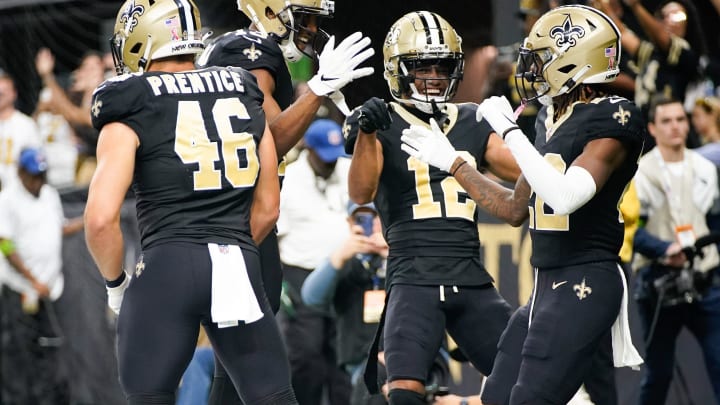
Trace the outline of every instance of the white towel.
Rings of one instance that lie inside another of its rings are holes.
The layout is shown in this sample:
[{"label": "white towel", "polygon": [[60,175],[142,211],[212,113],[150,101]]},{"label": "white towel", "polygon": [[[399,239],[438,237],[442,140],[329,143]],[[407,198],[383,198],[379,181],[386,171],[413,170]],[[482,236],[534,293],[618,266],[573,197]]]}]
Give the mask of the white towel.
[{"label": "white towel", "polygon": [[208,247],[212,263],[211,317],[213,322],[217,323],[219,328],[237,326],[240,320],[247,324],[257,321],[262,318],[263,314],[249,279],[245,262],[239,246],[235,245],[221,245],[210,243]]},{"label": "white towel", "polygon": [[618,269],[621,276],[623,284],[623,293],[620,311],[616,320],[611,329],[614,367],[630,367],[634,370],[639,370],[639,366],[643,363],[643,360],[632,343],[628,319],[628,288],[626,278],[623,270],[619,264]]}]

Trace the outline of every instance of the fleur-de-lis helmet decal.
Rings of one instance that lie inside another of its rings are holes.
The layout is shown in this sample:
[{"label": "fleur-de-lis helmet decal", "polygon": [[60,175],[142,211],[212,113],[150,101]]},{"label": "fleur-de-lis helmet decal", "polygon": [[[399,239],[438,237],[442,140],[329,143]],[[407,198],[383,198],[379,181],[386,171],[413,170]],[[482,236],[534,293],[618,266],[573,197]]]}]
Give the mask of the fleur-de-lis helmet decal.
[{"label": "fleur-de-lis helmet decal", "polygon": [[132,32],[134,28],[138,23],[138,17],[142,15],[145,10],[144,6],[136,4],[134,0],[130,0],[127,4],[123,11],[121,12],[120,17],[120,22],[125,24],[125,32],[128,33]]},{"label": "fleur-de-lis helmet decal", "polygon": [[551,105],[553,98],[568,93],[579,85],[602,83],[613,81],[619,73],[618,65],[621,53],[620,34],[618,29],[609,17],[596,9],[580,5],[556,7],[543,14],[533,26],[521,47],[515,76],[516,86],[521,98],[525,101],[537,99],[545,105]]},{"label": "fleur-de-lis helmet decal", "polygon": [[553,27],[550,31],[550,35],[552,38],[556,38],[556,46],[561,47],[567,45],[570,47],[576,46],[578,38],[582,38],[585,34],[585,31],[582,26],[572,24],[570,14],[568,14],[562,25]]}]

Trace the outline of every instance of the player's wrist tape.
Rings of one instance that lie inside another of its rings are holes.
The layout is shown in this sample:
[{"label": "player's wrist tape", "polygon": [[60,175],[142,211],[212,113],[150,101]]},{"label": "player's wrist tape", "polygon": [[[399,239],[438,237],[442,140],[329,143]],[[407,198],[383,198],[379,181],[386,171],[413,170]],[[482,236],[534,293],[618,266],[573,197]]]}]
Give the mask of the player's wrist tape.
[{"label": "player's wrist tape", "polygon": [[115,288],[120,286],[125,280],[127,276],[126,275],[125,271],[122,271],[120,275],[117,279],[113,280],[105,280],[106,287],[111,288]]},{"label": "player's wrist tape", "polygon": [[7,257],[14,253],[16,249],[14,244],[11,240],[7,239],[3,239],[0,243],[0,251],[3,255]]}]

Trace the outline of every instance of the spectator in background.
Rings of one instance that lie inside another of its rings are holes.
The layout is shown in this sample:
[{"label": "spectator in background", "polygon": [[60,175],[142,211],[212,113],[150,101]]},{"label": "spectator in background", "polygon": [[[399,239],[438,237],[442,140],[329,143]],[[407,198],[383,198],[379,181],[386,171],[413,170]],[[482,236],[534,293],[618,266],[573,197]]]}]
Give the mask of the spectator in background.
[{"label": "spectator in background", "polygon": [[[685,100],[688,85],[702,77],[700,59],[707,53],[701,25],[694,6],[690,3],[683,0],[664,0],[653,15],[643,6],[641,0],[623,0],[626,6],[631,10],[644,32],[645,40],[626,27],[620,20],[618,15],[609,14],[621,31],[623,49],[633,56],[638,73],[636,80],[635,102],[647,116],[648,104],[652,95],[660,93],[677,100]],[[613,11],[606,6],[603,11]]]},{"label": "spectator in background", "polygon": [[71,126],[79,142],[79,148],[76,183],[80,185],[87,185],[95,169],[96,164],[95,153],[99,131],[92,127],[91,117],[93,92],[105,79],[105,67],[102,55],[96,52],[89,52],[84,55],[79,66],[72,73],[70,85],[66,92],[59,84],[53,73],[55,62],[54,56],[48,48],[42,48],[37,53],[35,62],[37,71],[42,80],[44,87],[49,89],[50,95],[44,102],[48,110],[64,117]]},{"label": "spectator in background", "polygon": [[[372,203],[361,205],[350,203],[347,211],[350,233],[346,240],[312,271],[303,284],[301,291],[304,304],[326,312],[332,312],[336,318],[337,330],[337,360],[339,365],[349,373],[353,389],[350,405],[367,405],[371,400],[361,379],[362,369],[385,303],[385,292],[384,287],[388,247],[382,235],[382,231],[376,208]],[[372,401],[385,403],[384,398],[380,395],[374,395]]]},{"label": "spectator in background", "polygon": [[40,92],[38,104],[33,115],[38,126],[44,149],[47,153],[48,165],[48,171],[47,176],[49,184],[57,188],[65,187],[74,185],[77,166],[78,149],[74,132],[67,121],[62,115],[52,112],[49,102],[52,98],[51,89],[45,88]]},{"label": "spectator in background", "polygon": [[116,74],[112,52],[109,51],[102,54],[102,61],[104,72],[104,76],[106,80],[116,76]]},{"label": "spectator in background", "polygon": [[0,398],[3,404],[60,404],[68,402],[67,381],[59,374],[57,349],[63,338],[53,304],[63,293],[64,281],[62,270],[62,237],[80,231],[83,225],[81,217],[65,221],[59,195],[55,189],[46,183],[47,161],[42,150],[32,148],[21,151],[18,161],[19,182],[12,184],[0,193],[0,250],[4,256],[0,260],[0,372],[3,378],[0,388]]},{"label": "spectator in background", "polygon": [[18,167],[17,162],[21,150],[32,147],[36,148],[41,146],[41,141],[37,126],[33,119],[16,109],[15,105],[18,96],[13,78],[0,69],[0,189],[9,188],[17,179]]},{"label": "spectator in background", "polygon": [[[687,258],[681,249],[694,245],[696,237],[705,236],[709,231],[705,217],[719,195],[716,169],[712,163],[692,150],[686,149],[685,142],[690,127],[682,103],[665,97],[654,99],[650,109],[648,128],[658,145],[641,159],[635,181],[641,206],[640,225],[634,239],[636,255],[633,266],[638,272],[635,294],[644,331],[646,347],[646,368],[641,387],[640,405],[664,404],[674,371],[676,338],[684,325],[696,337],[702,349],[706,367],[716,398],[720,400],[720,327],[720,286],[708,287],[704,281],[719,273],[720,258],[715,244],[703,248],[703,257],[697,257],[687,278],[683,275],[687,265]],[[701,280],[694,274],[696,270],[704,274]],[[691,284],[682,283],[681,277],[689,280]]]},{"label": "spectator in background", "polygon": [[304,137],[305,150],[300,153],[297,160],[287,166],[280,202],[280,216],[277,224],[279,245],[287,293],[292,301],[292,311],[283,310],[277,315],[284,334],[292,371],[293,386],[300,405],[316,405],[321,403],[323,390],[327,389],[330,405],[345,405],[349,404],[350,382],[348,374],[337,366],[335,319],[327,313],[305,305],[300,295],[305,278],[347,239],[349,234],[346,217],[349,160],[344,157],[343,138],[340,125],[332,120],[320,119],[311,124]]},{"label": "spectator in background", "polygon": [[[634,100],[635,94],[635,81],[636,73],[630,65],[632,58],[627,49],[622,46],[619,58],[619,71],[618,75],[614,81],[607,84],[610,90],[610,92],[618,96],[624,97],[630,100]],[[615,21],[622,21],[624,17],[624,9],[621,0],[591,0],[588,3],[609,16]]]},{"label": "spectator in background", "polygon": [[692,113],[692,124],[695,130],[701,138],[703,145],[694,151],[711,161],[718,167],[720,167],[720,100],[716,97],[704,97],[696,100]]}]

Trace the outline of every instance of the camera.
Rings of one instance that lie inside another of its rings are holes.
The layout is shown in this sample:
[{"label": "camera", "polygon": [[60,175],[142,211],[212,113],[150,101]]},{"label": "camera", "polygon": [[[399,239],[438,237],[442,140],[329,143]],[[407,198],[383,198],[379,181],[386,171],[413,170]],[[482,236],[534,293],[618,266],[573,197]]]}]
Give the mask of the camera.
[{"label": "camera", "polygon": [[363,228],[363,232],[365,236],[369,236],[373,234],[373,224],[375,216],[373,213],[365,212],[359,212],[354,215],[355,223]]},{"label": "camera", "polygon": [[675,269],[669,268],[659,277],[652,281],[652,286],[660,304],[664,307],[674,306],[680,304],[696,302],[702,300],[705,293],[710,286],[716,282],[713,277],[713,272],[704,273],[694,268],[695,259],[704,257],[702,249],[709,245],[720,243],[720,233],[711,233],[697,239],[694,245],[683,248],[683,251],[688,260],[685,267],[680,269]]},{"label": "camera", "polygon": [[437,383],[433,383],[425,386],[426,392],[426,396],[425,401],[429,404],[433,404],[437,398],[436,397],[449,395],[449,388],[446,386],[438,385]]},{"label": "camera", "polygon": [[681,269],[672,269],[662,276],[653,281],[653,285],[658,295],[660,303],[663,307],[675,306],[680,304],[696,302],[702,300],[705,284],[705,278],[703,274],[690,268],[685,268]]}]

